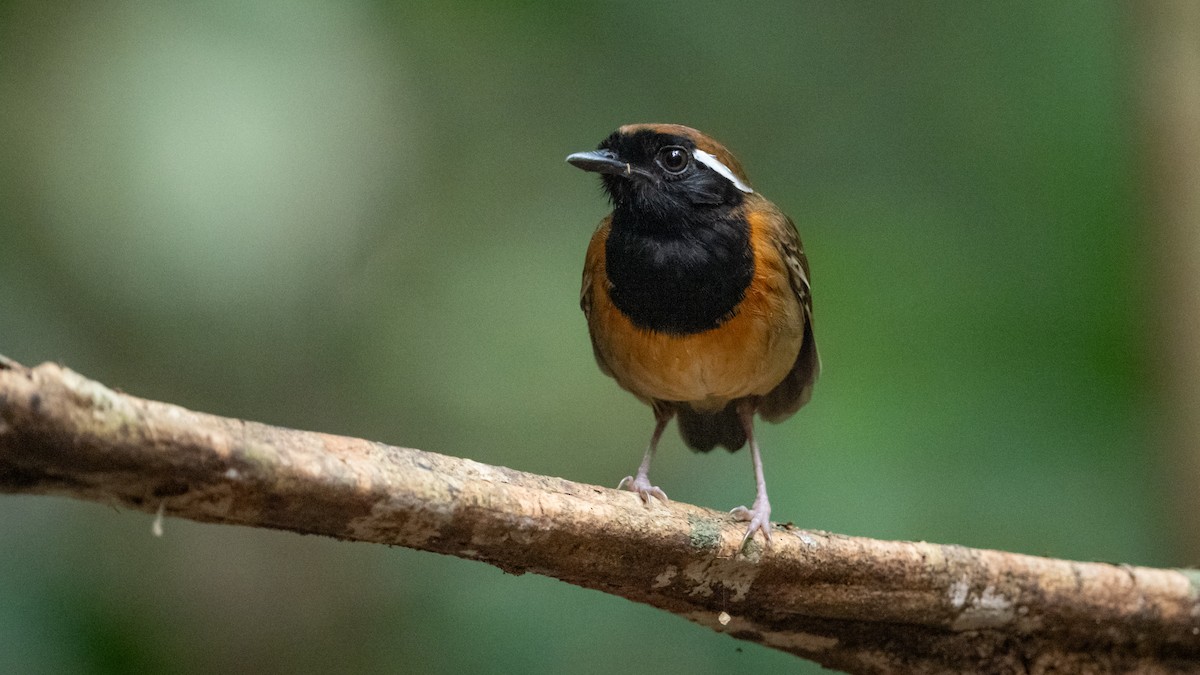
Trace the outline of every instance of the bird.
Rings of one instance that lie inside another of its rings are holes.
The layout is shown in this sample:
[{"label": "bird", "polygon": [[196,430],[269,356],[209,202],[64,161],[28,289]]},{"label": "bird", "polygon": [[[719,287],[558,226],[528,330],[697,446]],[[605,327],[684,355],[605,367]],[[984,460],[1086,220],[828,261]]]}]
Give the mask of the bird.
[{"label": "bird", "polygon": [[821,367],[814,336],[809,264],[794,222],[770,201],[752,189],[742,166],[724,145],[693,128],[676,124],[630,124],[619,127],[591,151],[571,153],[565,161],[585,171],[597,173],[613,209],[595,229],[586,252],[580,299],[597,364],[602,372],[652,409],[655,425],[638,470],[617,486],[636,493],[648,506],[653,498],[669,503],[664,491],[649,481],[649,469],[665,427],[674,417],[685,445],[700,453],[721,446],[733,452],[748,444],[755,477],[756,493],[752,507],[738,506],[730,514],[748,524],[742,547],[760,531],[769,547],[771,539],[771,508],[764,476],[762,454],[754,434],[755,415],[773,424],[785,420],[809,402]]}]

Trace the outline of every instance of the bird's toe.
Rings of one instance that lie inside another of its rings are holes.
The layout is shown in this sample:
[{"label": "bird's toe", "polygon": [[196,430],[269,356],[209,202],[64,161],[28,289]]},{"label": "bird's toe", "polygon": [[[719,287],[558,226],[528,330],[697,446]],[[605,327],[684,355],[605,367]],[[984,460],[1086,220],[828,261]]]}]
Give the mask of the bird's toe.
[{"label": "bird's toe", "polygon": [[665,504],[669,503],[669,499],[662,489],[649,483],[648,479],[641,477],[627,476],[622,479],[618,485],[618,489],[623,489],[636,493],[642,500],[644,504],[649,504],[652,498],[658,499]]},{"label": "bird's toe", "polygon": [[747,508],[743,506],[736,507],[730,511],[734,518],[740,521],[749,523],[741,544],[742,548],[751,539],[757,531],[762,531],[767,547],[771,541],[771,533],[770,510],[769,506],[765,507],[758,503],[752,508]]}]

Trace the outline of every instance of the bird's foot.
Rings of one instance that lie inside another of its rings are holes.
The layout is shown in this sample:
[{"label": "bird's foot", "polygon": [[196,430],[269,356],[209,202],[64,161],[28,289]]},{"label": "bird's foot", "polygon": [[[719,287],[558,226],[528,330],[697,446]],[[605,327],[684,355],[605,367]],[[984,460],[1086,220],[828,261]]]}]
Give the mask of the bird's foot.
[{"label": "bird's foot", "polygon": [[635,476],[627,476],[620,481],[618,488],[628,490],[637,494],[645,504],[649,504],[652,497],[661,500],[664,504],[669,503],[669,500],[664,492],[659,487],[651,485],[647,476],[641,475]]},{"label": "bird's foot", "polygon": [[739,521],[750,522],[747,531],[743,538],[740,548],[744,547],[747,542],[753,537],[756,531],[761,531],[765,538],[768,548],[771,540],[771,524],[770,520],[771,508],[769,502],[765,496],[756,500],[751,508],[747,509],[744,505],[732,509],[730,513]]}]

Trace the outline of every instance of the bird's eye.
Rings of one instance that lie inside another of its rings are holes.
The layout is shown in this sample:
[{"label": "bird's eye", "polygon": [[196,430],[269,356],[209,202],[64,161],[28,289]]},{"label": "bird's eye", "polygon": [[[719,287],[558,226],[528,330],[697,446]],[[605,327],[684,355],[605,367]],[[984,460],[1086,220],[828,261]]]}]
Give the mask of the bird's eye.
[{"label": "bird's eye", "polygon": [[659,150],[656,160],[659,165],[666,171],[671,174],[678,174],[685,170],[689,165],[690,157],[689,153],[683,148],[679,146],[669,146]]}]

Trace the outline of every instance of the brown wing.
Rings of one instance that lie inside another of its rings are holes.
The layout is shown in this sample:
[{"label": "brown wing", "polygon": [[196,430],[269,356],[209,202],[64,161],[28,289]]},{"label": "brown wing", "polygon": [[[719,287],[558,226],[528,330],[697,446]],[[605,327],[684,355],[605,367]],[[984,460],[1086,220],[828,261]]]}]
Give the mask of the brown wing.
[{"label": "brown wing", "polygon": [[[580,296],[580,306],[589,324],[589,337],[591,332],[591,316],[594,298],[594,283],[597,278],[606,278],[604,258],[605,247],[610,225],[611,215],[602,220],[593,235],[586,253]],[[596,346],[594,337],[592,337],[593,355],[601,371],[612,378],[613,373],[605,362]]]},{"label": "brown wing", "polygon": [[820,362],[813,331],[813,312],[808,262],[797,230],[790,218],[781,214],[780,218],[772,219],[777,246],[787,266],[791,288],[803,311],[805,323],[802,346],[793,367],[784,380],[759,401],[758,411],[763,418],[771,422],[779,422],[796,412],[811,399],[813,387],[820,373]]}]

